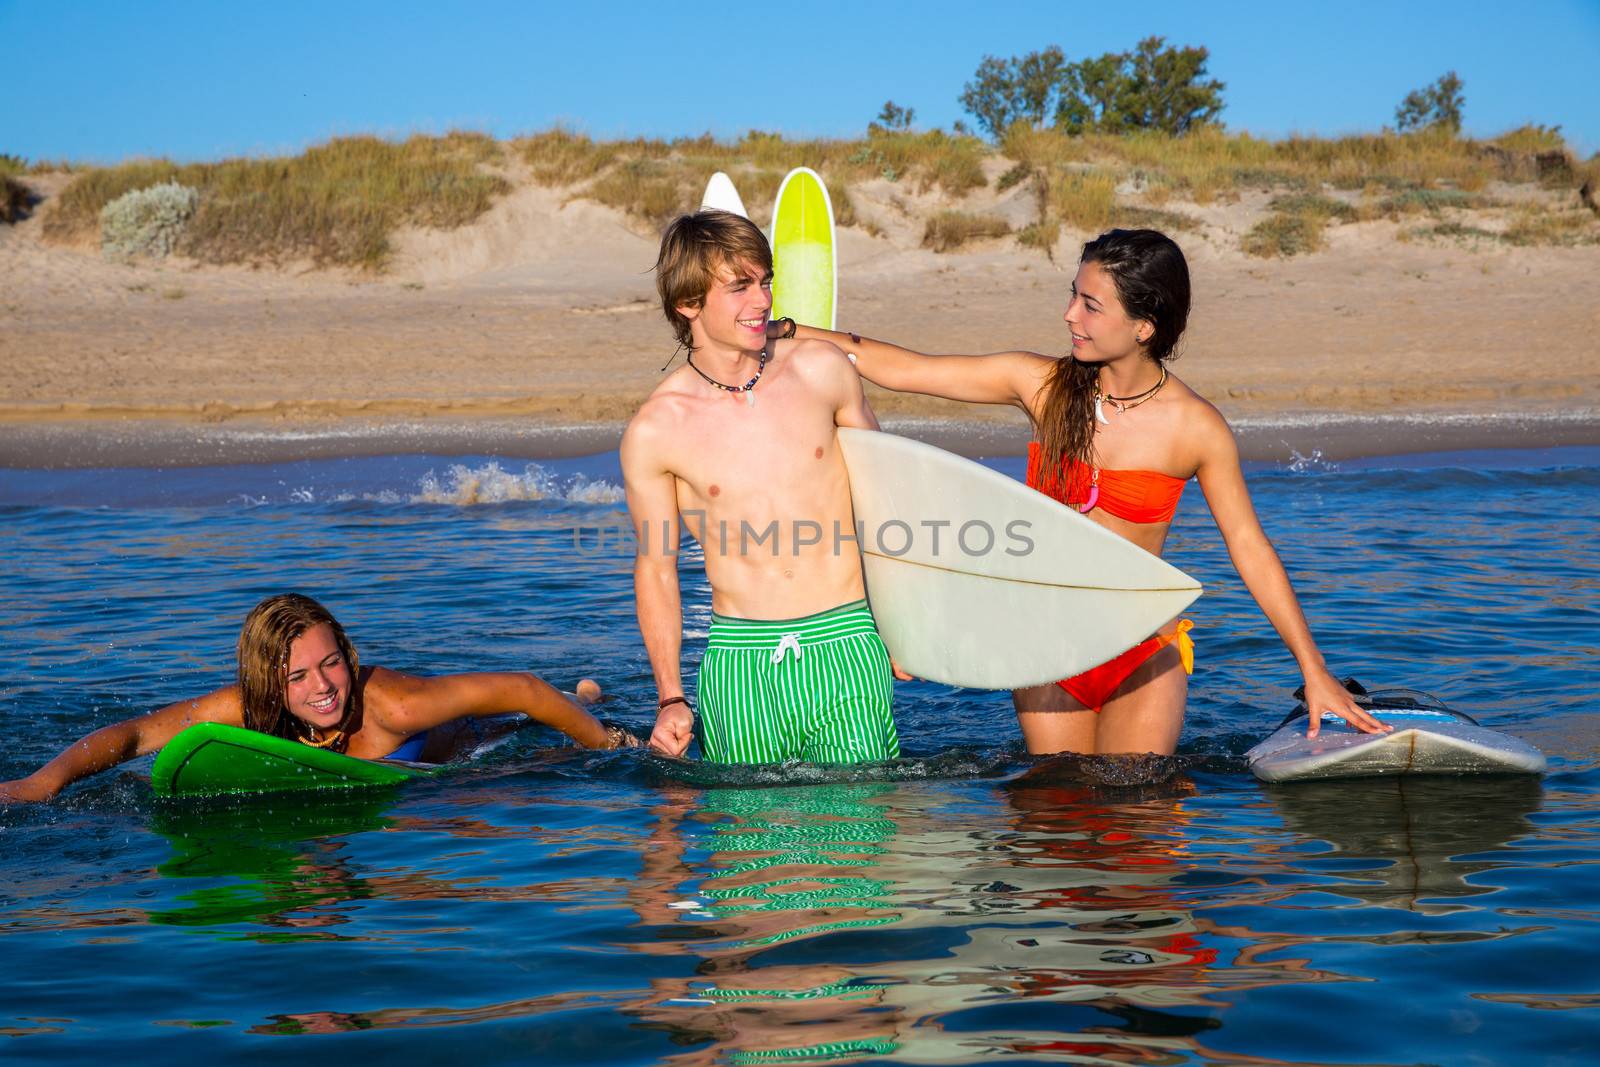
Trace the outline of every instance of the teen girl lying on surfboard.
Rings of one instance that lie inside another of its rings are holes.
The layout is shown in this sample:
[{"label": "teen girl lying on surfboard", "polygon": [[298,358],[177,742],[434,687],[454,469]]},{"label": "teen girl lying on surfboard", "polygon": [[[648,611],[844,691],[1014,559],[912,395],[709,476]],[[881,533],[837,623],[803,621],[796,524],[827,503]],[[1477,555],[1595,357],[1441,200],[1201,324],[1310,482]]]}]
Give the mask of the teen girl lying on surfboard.
[{"label": "teen girl lying on surfboard", "polygon": [[[184,728],[203,721],[234,725],[367,759],[391,758],[425,762],[442,762],[476,739],[470,718],[517,712],[568,735],[587,748],[635,747],[639,742],[619,727],[603,724],[581,706],[531,673],[509,672],[417,677],[380,667],[359,665],[356,650],[340,625],[321,604],[300,594],[269,596],[249,612],[241,629],[237,654],[238,684],[94,731],[26,778],[0,783],[0,800],[48,800],[74,781],[162,747]],[[591,704],[600,698],[599,685],[586,678],[577,687],[578,701]]]},{"label": "teen girl lying on surfboard", "polygon": [[[1281,563],[1254,513],[1240,467],[1236,440],[1220,412],[1166,370],[1190,309],[1190,280],[1184,255],[1172,239],[1152,230],[1112,230],[1085,245],[1064,318],[1070,330],[1072,354],[1058,359],[1031,352],[933,356],[850,334],[798,327],[798,336],[831,340],[853,356],[862,375],[879,386],[969,402],[1016,405],[1028,414],[1033,427],[1027,483],[1159,556],[1185,483],[1196,477],[1240,576],[1294,656],[1304,676],[1311,735],[1318,731],[1321,711],[1334,712],[1367,733],[1386,729],[1358,706],[1327,670]],[[1032,753],[1173,752],[1181,733],[1193,647],[1186,618],[1098,668],[1056,683],[1013,692],[1025,744]],[[769,329],[780,336],[797,335],[791,320],[778,320]]]}]

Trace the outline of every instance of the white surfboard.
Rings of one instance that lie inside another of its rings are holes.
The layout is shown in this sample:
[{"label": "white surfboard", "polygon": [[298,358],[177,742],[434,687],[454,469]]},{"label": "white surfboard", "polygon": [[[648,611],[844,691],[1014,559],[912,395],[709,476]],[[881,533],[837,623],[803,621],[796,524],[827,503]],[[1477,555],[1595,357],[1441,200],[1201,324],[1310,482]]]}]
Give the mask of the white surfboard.
[{"label": "white surfboard", "polygon": [[838,435],[849,473],[868,595],[881,634],[896,663],[916,677],[969,688],[1007,689],[1053,682],[1105,662],[1149,637],[1199,596],[1202,586],[1188,575],[1049,497],[984,466],[929,445],[885,433],[842,427]]},{"label": "white surfboard", "polygon": [[1358,701],[1377,718],[1395,729],[1387,734],[1363,734],[1335,715],[1324,714],[1317,738],[1306,738],[1307,721],[1305,707],[1297,708],[1274,733],[1245,753],[1249,768],[1258,779],[1270,782],[1384,776],[1494,773],[1542,774],[1548,761],[1537,748],[1515,737],[1481,726],[1468,716],[1447,707],[1426,694],[1405,690],[1384,690]]},{"label": "white surfboard", "polygon": [[717,171],[709,178],[701,203],[701,209],[714,209],[728,211],[747,218],[748,214],[740,196],[730,177],[725,172]]}]

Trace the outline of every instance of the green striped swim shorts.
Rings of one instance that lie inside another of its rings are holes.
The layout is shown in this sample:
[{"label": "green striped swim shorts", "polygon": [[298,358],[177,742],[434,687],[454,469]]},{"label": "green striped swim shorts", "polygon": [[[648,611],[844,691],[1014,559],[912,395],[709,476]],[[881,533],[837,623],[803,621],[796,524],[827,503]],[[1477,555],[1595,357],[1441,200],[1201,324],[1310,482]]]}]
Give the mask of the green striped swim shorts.
[{"label": "green striped swim shorts", "polygon": [[703,759],[721,763],[768,763],[794,759],[822,763],[848,763],[896,758],[900,753],[892,712],[893,681],[889,659],[865,599],[821,613],[793,620],[747,620],[713,614],[697,684]]}]

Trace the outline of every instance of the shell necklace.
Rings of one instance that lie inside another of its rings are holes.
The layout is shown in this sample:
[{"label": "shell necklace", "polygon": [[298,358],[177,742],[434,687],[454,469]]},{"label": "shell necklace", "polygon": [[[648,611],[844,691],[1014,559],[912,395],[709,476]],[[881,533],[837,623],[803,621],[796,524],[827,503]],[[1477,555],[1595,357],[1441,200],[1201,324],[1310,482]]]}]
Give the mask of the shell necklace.
[{"label": "shell necklace", "polygon": [[[1168,369],[1163,365],[1157,382],[1150,388],[1140,393],[1125,397],[1112,396],[1103,392],[1097,382],[1094,395],[1094,417],[1100,423],[1110,425],[1103,407],[1108,403],[1121,414],[1154,398],[1168,381]],[[1097,463],[1091,469],[1091,480],[1086,500],[1079,508],[1080,513],[1087,514],[1097,506],[1100,494],[1099,480],[1101,469]]]},{"label": "shell necklace", "polygon": [[1097,382],[1094,394],[1094,414],[1097,422],[1110,425],[1104,411],[1104,405],[1110,404],[1121,414],[1154,398],[1168,381],[1167,367],[1161,366],[1159,379],[1152,387],[1140,393],[1125,397],[1117,397],[1104,393]]}]

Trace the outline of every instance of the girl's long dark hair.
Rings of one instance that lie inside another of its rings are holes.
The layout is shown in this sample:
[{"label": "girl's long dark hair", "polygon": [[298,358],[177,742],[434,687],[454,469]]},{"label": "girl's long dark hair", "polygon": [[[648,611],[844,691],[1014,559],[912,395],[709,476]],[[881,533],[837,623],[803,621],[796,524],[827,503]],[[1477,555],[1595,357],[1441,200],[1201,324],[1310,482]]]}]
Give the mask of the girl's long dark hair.
[{"label": "girl's long dark hair", "polygon": [[[1170,360],[1186,327],[1191,301],[1190,277],[1184,255],[1176,243],[1159,231],[1112,229],[1085,244],[1079,264],[1095,262],[1111,276],[1124,309],[1131,319],[1151,322],[1154,330],[1145,351],[1157,364]],[[1069,355],[1059,359],[1047,379],[1036,432],[1044,476],[1055,477],[1069,459],[1094,466],[1094,398],[1100,366],[1081,362]]]}]

